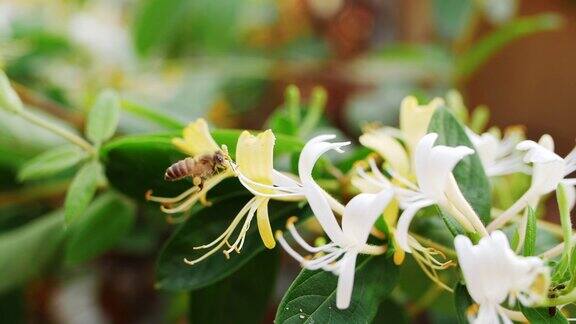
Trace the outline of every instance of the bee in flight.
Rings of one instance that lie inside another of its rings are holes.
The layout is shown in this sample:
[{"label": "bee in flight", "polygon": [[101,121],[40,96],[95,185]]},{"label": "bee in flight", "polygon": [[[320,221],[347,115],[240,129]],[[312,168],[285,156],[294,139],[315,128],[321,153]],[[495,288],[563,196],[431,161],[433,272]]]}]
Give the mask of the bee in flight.
[{"label": "bee in flight", "polygon": [[201,190],[203,187],[205,181],[211,177],[223,171],[228,167],[225,164],[227,158],[223,151],[218,150],[214,153],[201,155],[194,158],[188,157],[173,164],[167,169],[164,176],[165,180],[174,181],[182,179],[186,177],[191,177],[194,185],[197,186]]}]

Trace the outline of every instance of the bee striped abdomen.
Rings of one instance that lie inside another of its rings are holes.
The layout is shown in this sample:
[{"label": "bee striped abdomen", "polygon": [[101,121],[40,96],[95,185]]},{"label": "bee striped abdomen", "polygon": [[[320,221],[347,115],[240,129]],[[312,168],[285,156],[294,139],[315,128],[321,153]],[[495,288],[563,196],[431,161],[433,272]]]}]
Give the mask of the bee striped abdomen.
[{"label": "bee striped abdomen", "polygon": [[191,175],[193,170],[194,164],[195,163],[193,158],[188,157],[173,164],[166,170],[164,178],[169,181],[176,181]]}]

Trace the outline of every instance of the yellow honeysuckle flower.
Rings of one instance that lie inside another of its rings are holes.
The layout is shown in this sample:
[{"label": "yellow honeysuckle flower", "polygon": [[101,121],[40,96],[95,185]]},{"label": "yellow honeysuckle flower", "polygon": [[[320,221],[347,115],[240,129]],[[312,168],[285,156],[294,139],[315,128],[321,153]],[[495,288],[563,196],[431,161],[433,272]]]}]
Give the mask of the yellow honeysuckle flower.
[{"label": "yellow honeysuckle flower", "polygon": [[[248,131],[244,131],[238,139],[236,161],[239,171],[249,179],[255,182],[270,186],[273,185],[273,150],[275,142],[275,137],[270,129],[255,136],[251,135]],[[258,206],[256,213],[259,232],[265,246],[270,249],[275,248],[275,240],[270,225],[268,214],[268,202],[270,198],[266,197],[257,197],[257,201],[255,202]],[[259,191],[266,193],[273,193],[272,189],[261,188]]]},{"label": "yellow honeysuckle flower", "polygon": [[[168,214],[173,214],[183,212],[188,210],[198,201],[205,205],[209,204],[206,199],[206,195],[209,190],[226,178],[234,176],[234,172],[230,168],[226,168],[224,171],[220,172],[209,178],[204,182],[201,188],[195,184],[192,187],[176,197],[161,197],[153,196],[151,190],[146,193],[146,200],[162,203],[161,210]],[[183,138],[173,138],[172,143],[181,151],[194,157],[197,157],[208,154],[212,154],[221,150],[217,143],[211,136],[208,125],[205,120],[200,118],[186,126],[183,131]]]},{"label": "yellow honeysuckle flower", "polygon": [[413,153],[416,146],[422,137],[427,134],[428,126],[431,119],[436,109],[444,104],[444,100],[440,98],[435,98],[426,105],[419,105],[417,99],[412,96],[404,98],[401,104],[400,115],[400,129],[403,135],[409,150],[409,151]]},{"label": "yellow honeysuckle flower", "polygon": [[196,156],[213,153],[221,149],[211,136],[208,125],[204,119],[200,118],[193,122],[192,122],[185,127],[183,133],[183,138],[176,138],[172,139],[172,143],[181,151],[192,156]]},{"label": "yellow honeysuckle flower", "polygon": [[[198,263],[226,246],[227,248],[223,252],[227,258],[232,251],[240,252],[252,220],[256,216],[258,229],[262,240],[265,246],[270,249],[274,248],[276,244],[269,220],[268,213],[268,203],[270,199],[277,199],[291,201],[304,199],[302,194],[291,190],[299,190],[299,184],[273,169],[273,152],[275,141],[275,137],[271,130],[267,130],[255,136],[246,131],[241,134],[237,142],[236,157],[236,162],[230,161],[231,168],[240,181],[254,196],[233,219],[230,225],[216,240],[203,246],[195,247],[195,249],[212,248],[198,259],[190,260],[185,259],[186,263],[192,265]],[[237,237],[232,243],[228,241],[242,221],[243,223]]]},{"label": "yellow honeysuckle flower", "polygon": [[371,130],[360,136],[359,140],[362,145],[375,151],[390,164],[391,167],[403,176],[408,176],[410,171],[410,161],[407,152],[401,143],[395,138],[387,133],[385,128],[379,128],[381,129]]}]

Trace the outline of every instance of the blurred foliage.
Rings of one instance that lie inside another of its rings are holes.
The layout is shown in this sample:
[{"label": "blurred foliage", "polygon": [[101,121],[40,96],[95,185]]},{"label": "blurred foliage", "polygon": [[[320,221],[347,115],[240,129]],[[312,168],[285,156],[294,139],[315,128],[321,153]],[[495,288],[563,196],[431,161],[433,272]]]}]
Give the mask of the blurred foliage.
[{"label": "blurred foliage", "polygon": [[[278,306],[277,323],[296,321],[347,322],[417,321],[423,312],[433,322],[461,320],[464,307],[461,286],[456,287],[456,306],[448,293],[437,290],[409,257],[399,271],[389,255],[359,259],[352,308],[339,314],[333,305],[336,277],[326,272],[302,271],[281,300],[275,293],[275,283],[290,277],[277,251],[265,251],[254,228],[249,230],[242,255],[232,255],[228,261],[219,253],[190,269],[181,260],[194,254],[192,247],[212,240],[226,227],[231,216],[243,206],[249,195],[236,181],[228,180],[209,192],[210,207],[198,207],[180,218],[182,225],[167,224],[165,216],[145,201],[145,193],[152,188],[164,196],[179,193],[191,186],[189,182],[168,183],[162,179],[167,167],[184,157],[170,142],[188,121],[203,116],[217,127],[211,135],[233,155],[241,128],[271,127],[276,135],[275,155],[282,170],[292,170],[305,140],[323,130],[347,139],[356,137],[364,123],[376,121],[389,125],[397,124],[399,100],[409,93],[427,99],[461,85],[499,50],[519,38],[560,27],[561,18],[553,13],[511,18],[501,24],[490,24],[485,35],[477,35],[479,21],[490,22],[490,11],[477,1],[430,0],[432,10],[424,18],[393,1],[233,0],[49,1],[4,1],[0,5],[0,63],[31,116],[38,119],[24,119],[0,109],[0,323],[30,322],[32,316],[40,316],[39,322],[47,322],[48,310],[29,312],[36,299],[48,300],[37,308],[49,308],[60,293],[57,288],[70,277],[93,271],[100,281],[113,280],[111,287],[129,287],[126,299],[137,300],[138,285],[163,290],[153,293],[154,308],[136,307],[152,321],[168,317],[170,301],[181,302],[173,320],[187,319],[192,323],[257,323]],[[474,154],[454,172],[460,186],[482,216],[490,206],[489,185]],[[320,175],[334,195],[346,199],[351,193],[339,191],[333,184],[332,173],[348,174],[355,161],[367,157],[369,150],[357,147],[339,160],[328,158],[321,161],[314,175]],[[442,109],[435,118],[432,129],[440,133],[442,144],[470,146],[460,121]],[[529,178],[517,175],[497,180],[495,205],[503,209],[518,197]],[[310,209],[295,203],[274,203],[270,207],[272,227],[279,230],[289,216],[310,217]],[[403,38],[401,16],[431,21],[430,38],[422,42]],[[451,247],[451,235],[437,218],[423,217],[412,228]],[[539,253],[558,242],[558,236],[544,230],[526,244],[525,253]],[[117,298],[109,298],[106,312],[112,322],[126,322]],[[473,131],[483,130],[488,118],[485,107],[468,116]],[[135,269],[132,273],[105,277],[114,267]],[[109,297],[114,294],[102,282],[96,293]],[[309,278],[319,278],[316,285],[298,286]],[[55,125],[62,133],[56,134],[41,125]],[[188,299],[182,302],[178,291],[184,291]],[[448,273],[451,284],[460,279]],[[525,313],[530,319],[540,313]]]}]

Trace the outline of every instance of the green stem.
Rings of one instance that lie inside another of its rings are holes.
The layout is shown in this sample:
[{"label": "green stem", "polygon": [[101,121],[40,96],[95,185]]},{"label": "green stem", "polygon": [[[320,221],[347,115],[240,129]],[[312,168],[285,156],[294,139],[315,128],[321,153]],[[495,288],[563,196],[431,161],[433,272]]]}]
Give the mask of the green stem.
[{"label": "green stem", "polygon": [[23,110],[18,113],[22,118],[59,136],[78,146],[90,154],[95,154],[95,148],[89,143],[85,140],[79,136],[67,130],[62,128],[39,117],[32,113],[27,110]]},{"label": "green stem", "polygon": [[126,100],[121,100],[121,106],[123,110],[161,126],[162,126],[168,129],[175,129],[179,130],[184,128],[184,124],[177,120],[164,114],[159,113],[148,107]]}]

